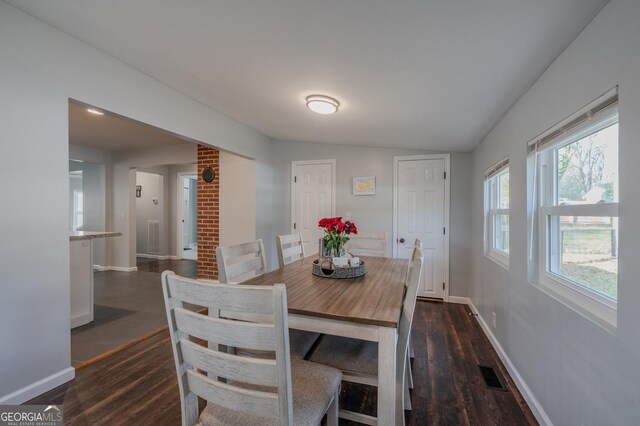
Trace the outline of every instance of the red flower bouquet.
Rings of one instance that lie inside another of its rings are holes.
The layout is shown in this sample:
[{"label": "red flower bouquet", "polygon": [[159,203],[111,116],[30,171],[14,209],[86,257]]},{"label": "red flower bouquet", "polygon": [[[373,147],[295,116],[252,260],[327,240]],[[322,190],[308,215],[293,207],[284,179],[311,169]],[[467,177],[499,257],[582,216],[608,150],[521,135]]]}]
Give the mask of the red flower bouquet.
[{"label": "red flower bouquet", "polygon": [[325,251],[339,258],[344,254],[343,250],[344,246],[349,239],[349,234],[357,234],[357,227],[353,222],[349,221],[343,222],[342,217],[335,217],[331,218],[324,218],[319,221],[319,227],[324,228],[325,234],[323,240]]}]

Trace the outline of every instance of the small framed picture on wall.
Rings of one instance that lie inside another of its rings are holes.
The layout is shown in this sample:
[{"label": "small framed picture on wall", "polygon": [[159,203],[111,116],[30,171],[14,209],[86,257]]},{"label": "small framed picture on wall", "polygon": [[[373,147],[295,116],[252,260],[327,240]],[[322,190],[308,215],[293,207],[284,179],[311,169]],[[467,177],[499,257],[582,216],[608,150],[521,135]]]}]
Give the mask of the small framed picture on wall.
[{"label": "small framed picture on wall", "polygon": [[364,177],[353,177],[353,195],[356,196],[371,195],[375,195],[376,191],[376,183],[375,176],[368,176]]}]

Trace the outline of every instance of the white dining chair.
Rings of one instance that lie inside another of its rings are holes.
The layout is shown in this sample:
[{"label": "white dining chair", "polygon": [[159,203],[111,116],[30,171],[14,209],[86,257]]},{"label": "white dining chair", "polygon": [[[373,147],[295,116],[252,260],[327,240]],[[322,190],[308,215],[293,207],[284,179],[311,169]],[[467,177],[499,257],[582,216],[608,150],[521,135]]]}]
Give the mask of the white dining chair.
[{"label": "white dining chair", "polygon": [[[250,278],[264,274],[267,270],[266,256],[263,241],[259,239],[255,241],[229,246],[217,246],[216,253],[219,279],[220,283],[237,284]],[[292,358],[304,359],[321,334],[292,329],[289,334],[290,342],[290,350]],[[273,355],[255,351],[249,351],[243,353],[263,357],[270,357]]]},{"label": "white dining chair", "polygon": [[217,246],[216,253],[218,269],[218,278],[221,283],[236,283],[244,281],[252,277],[261,275],[266,272],[267,261],[264,246],[262,238],[255,241],[229,246]]},{"label": "white dining chair", "polygon": [[[410,333],[409,332],[408,349],[408,355],[409,359],[407,361],[407,378],[409,390],[414,388],[413,374],[410,360],[415,358],[415,353],[413,345],[413,341]],[[406,277],[408,279],[413,261],[417,256],[422,249],[423,245],[421,239],[416,239],[413,246],[412,255],[407,268],[407,273]]]},{"label": "white dining chair", "polygon": [[276,236],[276,244],[279,264],[280,268],[295,261],[302,259],[305,257],[303,238],[301,233],[297,234],[281,235]]},{"label": "white dining chair", "polygon": [[[309,357],[311,361],[327,365],[339,369],[343,372],[343,381],[358,383],[377,386],[378,358],[378,345],[374,342],[349,338],[325,335]],[[408,358],[407,354],[408,346],[408,341],[415,309],[418,287],[422,279],[424,260],[423,252],[417,248],[417,253],[413,262],[405,287],[405,294],[398,329],[398,337],[396,351],[396,390],[397,406],[401,410],[410,407],[410,398],[406,376]],[[372,425],[377,425],[377,419],[371,416],[340,409],[340,417],[349,420]]]},{"label": "white dining chair", "polygon": [[412,266],[412,260],[415,258],[416,254],[416,249],[422,250],[423,245],[421,240],[420,239],[416,239],[413,246],[412,253],[409,264],[408,263],[406,277],[408,277],[410,270]]},{"label": "white dining chair", "polygon": [[360,232],[359,230],[358,234],[353,234],[349,236],[349,240],[347,243],[346,250],[353,255],[358,256],[386,257],[387,233],[385,232]]},{"label": "white dining chair", "polygon": [[[200,425],[320,425],[326,413],[328,426],[338,425],[338,404],[341,375],[340,370],[307,361],[291,359],[289,355],[286,288],[282,283],[271,286],[242,286],[210,283],[178,276],[168,270],[162,274],[162,285],[179,387],[183,426]],[[274,318],[270,323],[258,323],[210,317],[184,308],[185,303],[204,306],[221,311],[270,315]],[[275,352],[275,359],[250,358],[208,348],[198,341]],[[207,406],[200,414],[198,404],[198,396],[207,401]]]}]

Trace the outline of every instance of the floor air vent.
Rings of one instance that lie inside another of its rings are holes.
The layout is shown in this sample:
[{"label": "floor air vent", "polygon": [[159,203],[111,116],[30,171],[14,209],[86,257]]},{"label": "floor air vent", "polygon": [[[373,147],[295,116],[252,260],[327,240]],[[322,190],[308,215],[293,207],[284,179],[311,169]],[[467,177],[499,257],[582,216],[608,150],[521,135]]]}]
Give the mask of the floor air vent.
[{"label": "floor air vent", "polygon": [[498,376],[494,368],[486,366],[478,365],[480,371],[486,386],[490,388],[503,391],[507,391],[507,390]]}]

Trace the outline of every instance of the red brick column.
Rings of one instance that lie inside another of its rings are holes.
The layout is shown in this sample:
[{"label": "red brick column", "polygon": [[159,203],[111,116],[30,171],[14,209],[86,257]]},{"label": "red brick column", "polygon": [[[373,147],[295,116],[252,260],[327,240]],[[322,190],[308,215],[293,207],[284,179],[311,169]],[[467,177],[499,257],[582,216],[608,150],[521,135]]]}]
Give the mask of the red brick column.
[{"label": "red brick column", "polygon": [[[202,145],[198,145],[197,156],[198,156],[197,167],[198,171],[197,182],[197,210],[198,266],[198,278],[217,279],[218,275],[215,250],[219,243],[219,151],[210,147]],[[215,180],[209,184],[202,179],[202,172],[205,167],[210,167],[214,169],[216,173]]]}]

